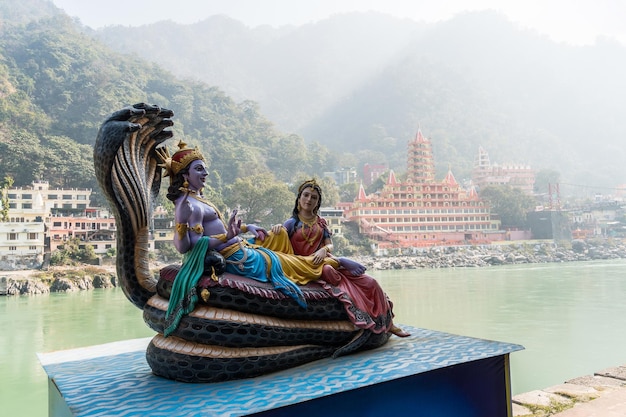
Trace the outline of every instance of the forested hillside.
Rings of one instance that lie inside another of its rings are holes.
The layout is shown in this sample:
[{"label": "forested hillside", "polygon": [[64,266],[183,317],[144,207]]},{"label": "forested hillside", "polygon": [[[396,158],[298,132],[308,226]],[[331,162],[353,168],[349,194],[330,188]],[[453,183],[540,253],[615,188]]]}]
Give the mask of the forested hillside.
[{"label": "forested hillside", "polygon": [[601,38],[594,46],[576,47],[553,42],[546,37],[521,28],[493,11],[462,14],[448,21],[427,25],[373,13],[346,14],[298,27],[271,28],[267,27],[249,28],[229,18],[217,16],[190,26],[166,22],[134,28],[111,26],[93,33],[112,48],[158,61],[178,75],[218,85],[229,94],[258,101],[262,112],[284,129],[298,133],[308,141],[317,141],[341,153],[343,165],[385,162],[397,170],[404,171],[406,143],[414,136],[419,125],[432,140],[440,178],[450,166],[459,178],[468,178],[479,146],[486,148],[493,162],[527,164],[538,170],[559,171],[562,182],[582,186],[577,188],[561,187],[564,192],[590,191],[610,193],[610,188],[626,182],[626,150],[622,144],[626,136],[626,124],[621,122],[626,111],[626,47],[613,41]]},{"label": "forested hillside", "polygon": [[315,175],[347,165],[360,169],[364,163],[385,163],[401,174],[405,168],[406,145],[419,128],[433,141],[438,178],[450,167],[459,180],[468,179],[479,145],[488,151],[493,163],[529,164],[536,170],[557,171],[563,194],[597,192],[609,194],[616,185],[626,183],[625,146],[626,124],[621,121],[626,110],[626,48],[606,38],[587,48],[557,44],[533,32],[523,30],[493,12],[470,13],[430,26],[373,13],[346,14],[299,27],[247,27],[225,16],[216,16],[191,26],[166,22],[135,28],[114,26],[94,31],[67,17],[45,0],[12,1],[0,0],[0,175],[14,175],[18,186],[37,178],[47,179],[57,186],[94,186],[89,153],[98,127],[106,115],[124,105],[143,100],[174,109],[176,137],[198,145],[211,157],[213,187],[222,191],[235,180],[260,172],[273,172],[279,181],[303,175]]},{"label": "forested hillside", "polygon": [[[257,104],[251,101],[236,102],[219,89],[201,82],[181,81],[155,64],[114,52],[82,32],[76,22],[54,10],[42,17],[37,6],[48,2],[27,1],[34,11],[32,20],[10,21],[0,15],[0,181],[7,176],[13,177],[15,186],[29,185],[33,179],[48,180],[53,187],[89,187],[97,191],[93,170],[92,147],[100,125],[107,115],[124,106],[139,102],[157,104],[174,110],[174,137],[201,148],[210,161],[211,185],[221,199],[232,183],[263,173],[273,172],[276,176],[263,177],[268,184],[258,184],[257,188],[270,187],[272,182],[293,180],[296,176],[321,172],[336,164],[328,150],[314,143],[309,145],[309,152],[301,136],[279,133],[270,122],[260,114]],[[5,0],[0,2],[0,12],[8,11]],[[285,204],[293,204],[290,196]]]}]

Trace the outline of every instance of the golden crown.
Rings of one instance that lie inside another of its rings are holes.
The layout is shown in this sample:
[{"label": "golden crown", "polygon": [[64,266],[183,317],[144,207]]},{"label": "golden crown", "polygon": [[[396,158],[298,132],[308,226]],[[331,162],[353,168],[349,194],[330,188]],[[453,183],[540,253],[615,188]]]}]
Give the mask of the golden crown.
[{"label": "golden crown", "polygon": [[321,188],[314,178],[310,180],[308,180],[301,184],[299,188],[298,187],[298,191],[299,195],[304,189],[311,187],[315,189],[321,194]]},{"label": "golden crown", "polygon": [[179,150],[174,153],[171,157],[168,150],[165,146],[156,149],[157,154],[163,162],[158,165],[166,170],[165,176],[172,176],[178,174],[181,170],[185,168],[192,162],[196,160],[201,160],[206,162],[201,152],[196,148],[188,148],[186,143],[181,140],[178,144]]}]

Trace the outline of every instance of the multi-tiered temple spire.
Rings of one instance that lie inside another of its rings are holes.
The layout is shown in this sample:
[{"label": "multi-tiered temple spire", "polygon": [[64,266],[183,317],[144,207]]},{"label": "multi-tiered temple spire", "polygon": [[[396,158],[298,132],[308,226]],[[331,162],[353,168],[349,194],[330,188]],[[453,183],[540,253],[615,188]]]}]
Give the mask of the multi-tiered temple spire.
[{"label": "multi-tiered temple spire", "polygon": [[435,171],[432,150],[432,146],[429,139],[425,138],[419,128],[418,131],[414,139],[408,144],[407,165],[407,179],[414,183],[428,183],[434,181],[435,175]]}]

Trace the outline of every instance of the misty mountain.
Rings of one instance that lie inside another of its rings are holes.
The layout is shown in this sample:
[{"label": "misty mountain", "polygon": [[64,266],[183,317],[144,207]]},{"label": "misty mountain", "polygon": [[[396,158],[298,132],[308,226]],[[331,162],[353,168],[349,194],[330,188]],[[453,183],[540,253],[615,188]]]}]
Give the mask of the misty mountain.
[{"label": "misty mountain", "polygon": [[153,60],[177,75],[218,86],[232,97],[257,101],[261,111],[280,128],[302,135],[307,142],[316,141],[345,156],[343,164],[384,163],[399,171],[404,172],[406,145],[420,126],[424,134],[432,139],[438,173],[441,177],[450,165],[458,178],[468,178],[479,145],[489,152],[492,162],[527,164],[538,170],[548,169],[560,172],[565,192],[591,187],[612,187],[626,182],[625,151],[626,124],[622,122],[626,97],[626,48],[612,40],[600,39],[594,46],[572,46],[553,42],[546,37],[519,27],[498,13],[486,11],[461,14],[448,21],[428,25],[375,13],[347,13],[311,24],[278,28],[264,27],[250,28],[226,16],[215,16],[191,26],[165,22],[139,27],[110,26],[90,33],[115,50]]},{"label": "misty mountain", "polygon": [[[31,15],[26,8],[21,20],[13,22],[0,13],[0,142],[0,185],[10,176],[16,186],[30,185],[33,180],[45,180],[53,187],[98,189],[94,175],[93,146],[100,124],[113,112],[125,106],[140,102],[153,103],[174,110],[174,137],[201,149],[210,166],[210,189],[219,198],[224,197],[233,181],[272,172],[267,177],[284,183],[298,176],[320,174],[333,168],[338,163],[327,149],[316,143],[309,149],[301,136],[281,133],[259,111],[257,103],[247,100],[236,102],[218,88],[199,81],[181,80],[157,64],[113,51],[89,35],[87,31],[56,8],[41,14],[47,1],[28,0],[25,4],[33,8]],[[12,15],[6,6],[9,0],[0,0],[0,11]],[[168,144],[172,149],[176,142]]]},{"label": "misty mountain", "polygon": [[231,18],[218,15],[192,25],[181,25],[166,21],[140,27],[109,26],[95,32],[96,37],[112,48],[121,52],[135,54],[147,60],[157,62],[165,68],[184,78],[198,79],[221,88],[235,99],[251,99],[260,103],[262,109],[279,127],[291,131],[297,130],[330,105],[384,68],[386,61],[405,46],[413,32],[421,29],[413,23],[374,13],[339,15],[317,23],[297,27],[289,26],[276,29],[266,26],[251,29]]}]

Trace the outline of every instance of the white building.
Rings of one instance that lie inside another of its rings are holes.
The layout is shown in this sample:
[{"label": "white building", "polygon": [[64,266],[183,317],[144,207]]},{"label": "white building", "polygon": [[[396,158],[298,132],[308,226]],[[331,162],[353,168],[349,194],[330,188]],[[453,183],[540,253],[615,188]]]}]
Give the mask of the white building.
[{"label": "white building", "polygon": [[342,209],[331,208],[327,207],[328,208],[320,208],[320,216],[324,218],[327,223],[329,228],[334,236],[341,236],[342,234],[343,225],[342,224],[344,220],[343,211]]},{"label": "white building", "polygon": [[80,213],[85,211],[90,205],[91,189],[50,189],[48,181],[33,181],[32,186],[26,187],[15,187],[8,190],[9,212],[9,221],[14,222],[47,222],[47,218],[52,214],[59,212],[71,212]]},{"label": "white building", "polygon": [[43,222],[0,222],[0,270],[28,269],[41,267],[45,248],[45,227]]},{"label": "white building", "polygon": [[96,253],[105,253],[110,248],[115,246],[115,222],[106,211],[89,209],[92,189],[68,189],[50,188],[48,181],[33,181],[31,186],[10,188],[6,193],[8,200],[8,222],[0,222],[0,269],[19,269],[14,266],[33,265],[33,259],[41,259],[38,266],[42,265],[44,253],[55,250],[69,238],[77,237],[86,243],[91,240],[98,241],[94,246]]}]

